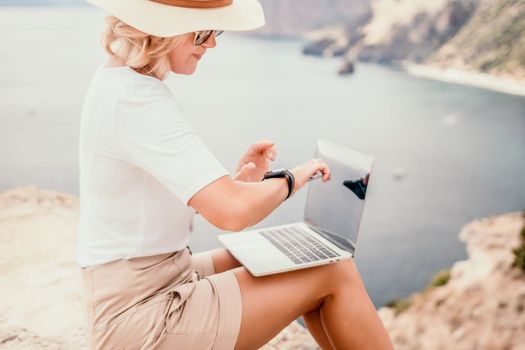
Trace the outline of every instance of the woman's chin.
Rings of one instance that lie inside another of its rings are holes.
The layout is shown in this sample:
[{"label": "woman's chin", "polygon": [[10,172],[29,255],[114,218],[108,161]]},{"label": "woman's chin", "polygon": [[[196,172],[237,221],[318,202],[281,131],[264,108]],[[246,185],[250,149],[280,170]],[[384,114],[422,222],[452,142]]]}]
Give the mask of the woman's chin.
[{"label": "woman's chin", "polygon": [[188,68],[183,70],[179,69],[175,70],[171,70],[171,72],[176,73],[174,74],[187,75],[191,75],[196,71],[197,65],[196,65],[192,67],[188,67]]}]

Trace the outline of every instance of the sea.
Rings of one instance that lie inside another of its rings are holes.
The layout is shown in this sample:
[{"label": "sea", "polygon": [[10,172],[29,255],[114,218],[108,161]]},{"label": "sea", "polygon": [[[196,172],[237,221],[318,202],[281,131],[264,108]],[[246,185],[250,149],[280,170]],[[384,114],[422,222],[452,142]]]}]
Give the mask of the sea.
[{"label": "sea", "polygon": [[[251,144],[261,138],[275,141],[278,156],[271,168],[293,167],[313,157],[316,139],[325,139],[374,156],[375,162],[357,243],[355,260],[372,300],[378,307],[391,300],[406,297],[424,287],[436,272],[466,258],[465,245],[457,238],[461,228],[470,221],[489,216],[525,209],[525,98],[472,87],[417,78],[387,66],[357,63],[355,74],[343,77],[337,75],[340,59],[302,56],[302,39],[264,39],[226,31],[217,40],[217,46],[206,53],[194,74],[186,76],[172,74],[167,81],[194,128],[216,156],[233,175],[239,158]],[[31,185],[58,190],[78,196],[78,143],[80,114],[85,93],[93,73],[107,59],[99,41],[104,24],[104,13],[92,8],[11,8],[0,8],[0,190]],[[302,220],[307,191],[301,190],[254,227],[291,223]],[[222,232],[197,215],[191,245],[194,252],[221,247],[216,235]]]}]

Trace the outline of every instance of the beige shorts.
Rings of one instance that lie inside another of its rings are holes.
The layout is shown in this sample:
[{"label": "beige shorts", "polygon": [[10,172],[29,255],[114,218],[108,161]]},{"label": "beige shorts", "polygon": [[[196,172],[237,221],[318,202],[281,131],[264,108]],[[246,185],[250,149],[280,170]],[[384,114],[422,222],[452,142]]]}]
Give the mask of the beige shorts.
[{"label": "beige shorts", "polygon": [[242,312],[242,302],[238,281],[231,270],[216,274],[210,252],[191,253],[188,247],[177,252],[115,261],[106,264],[81,269],[84,282],[87,313],[87,338],[90,348],[99,349],[170,349],[197,350],[204,349],[229,350],[234,349],[240,327]]}]

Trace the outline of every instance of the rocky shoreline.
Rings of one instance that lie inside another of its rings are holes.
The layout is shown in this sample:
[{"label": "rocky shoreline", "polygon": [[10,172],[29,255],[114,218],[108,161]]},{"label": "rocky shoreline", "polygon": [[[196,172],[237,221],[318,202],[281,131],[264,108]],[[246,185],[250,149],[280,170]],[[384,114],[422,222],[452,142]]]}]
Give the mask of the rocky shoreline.
[{"label": "rocky shoreline", "polygon": [[[79,206],[78,198],[59,192],[30,186],[13,189],[0,193],[0,242],[2,254],[0,260],[0,349],[85,349],[81,287],[81,279],[74,261],[74,245]],[[513,257],[512,250],[519,242],[519,232],[525,221],[522,213],[512,213],[475,221],[465,226],[459,236],[466,244],[469,259],[455,263],[443,285],[427,289],[406,299],[401,308],[382,307],[379,313],[398,349],[499,349],[518,350],[525,341],[525,272],[511,267]],[[319,349],[312,337],[299,323],[293,322],[265,346],[262,350],[301,349]]]},{"label": "rocky shoreline", "polygon": [[525,271],[512,267],[514,257],[512,250],[520,245],[520,232],[525,224],[524,213],[518,212],[477,220],[468,224],[461,230],[459,237],[466,245],[468,260],[460,261],[454,264],[449,272],[449,278],[440,286],[432,286],[404,300],[400,309],[390,308],[380,308],[379,313],[398,350],[411,349],[453,349],[458,350],[483,349],[514,350],[523,349],[525,342]]},{"label": "rocky shoreline", "polygon": [[413,76],[423,78],[469,86],[477,87],[498,92],[520,96],[525,96],[525,79],[517,79],[511,76],[499,76],[463,69],[445,68],[430,64],[424,65],[407,62],[401,62],[396,67],[401,68],[409,74]]},{"label": "rocky shoreline", "polygon": [[338,74],[352,74],[357,62],[366,62],[393,65],[406,71],[412,75],[437,80],[479,87],[501,92],[525,96],[525,3],[496,0],[431,0],[423,2],[415,2],[408,0],[379,0],[371,3],[371,14],[367,17],[362,17],[359,22],[355,19],[353,25],[339,24],[309,32],[305,37],[308,41],[303,50],[303,54],[327,57],[339,56],[343,59]]}]

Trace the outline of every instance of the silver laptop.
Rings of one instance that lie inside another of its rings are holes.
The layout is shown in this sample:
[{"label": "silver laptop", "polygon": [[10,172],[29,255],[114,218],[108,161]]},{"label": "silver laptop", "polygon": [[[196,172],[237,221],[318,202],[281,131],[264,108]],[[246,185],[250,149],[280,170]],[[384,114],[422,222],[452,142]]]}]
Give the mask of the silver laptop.
[{"label": "silver laptop", "polygon": [[354,257],[357,237],[362,216],[367,189],[374,159],[373,157],[324,140],[318,140],[314,157],[323,159],[331,169],[331,179],[327,182],[317,179],[309,182],[303,221],[295,223],[232,233],[221,234],[217,236],[220,241],[238,261],[242,263],[253,276],[261,276],[326,264]]}]

